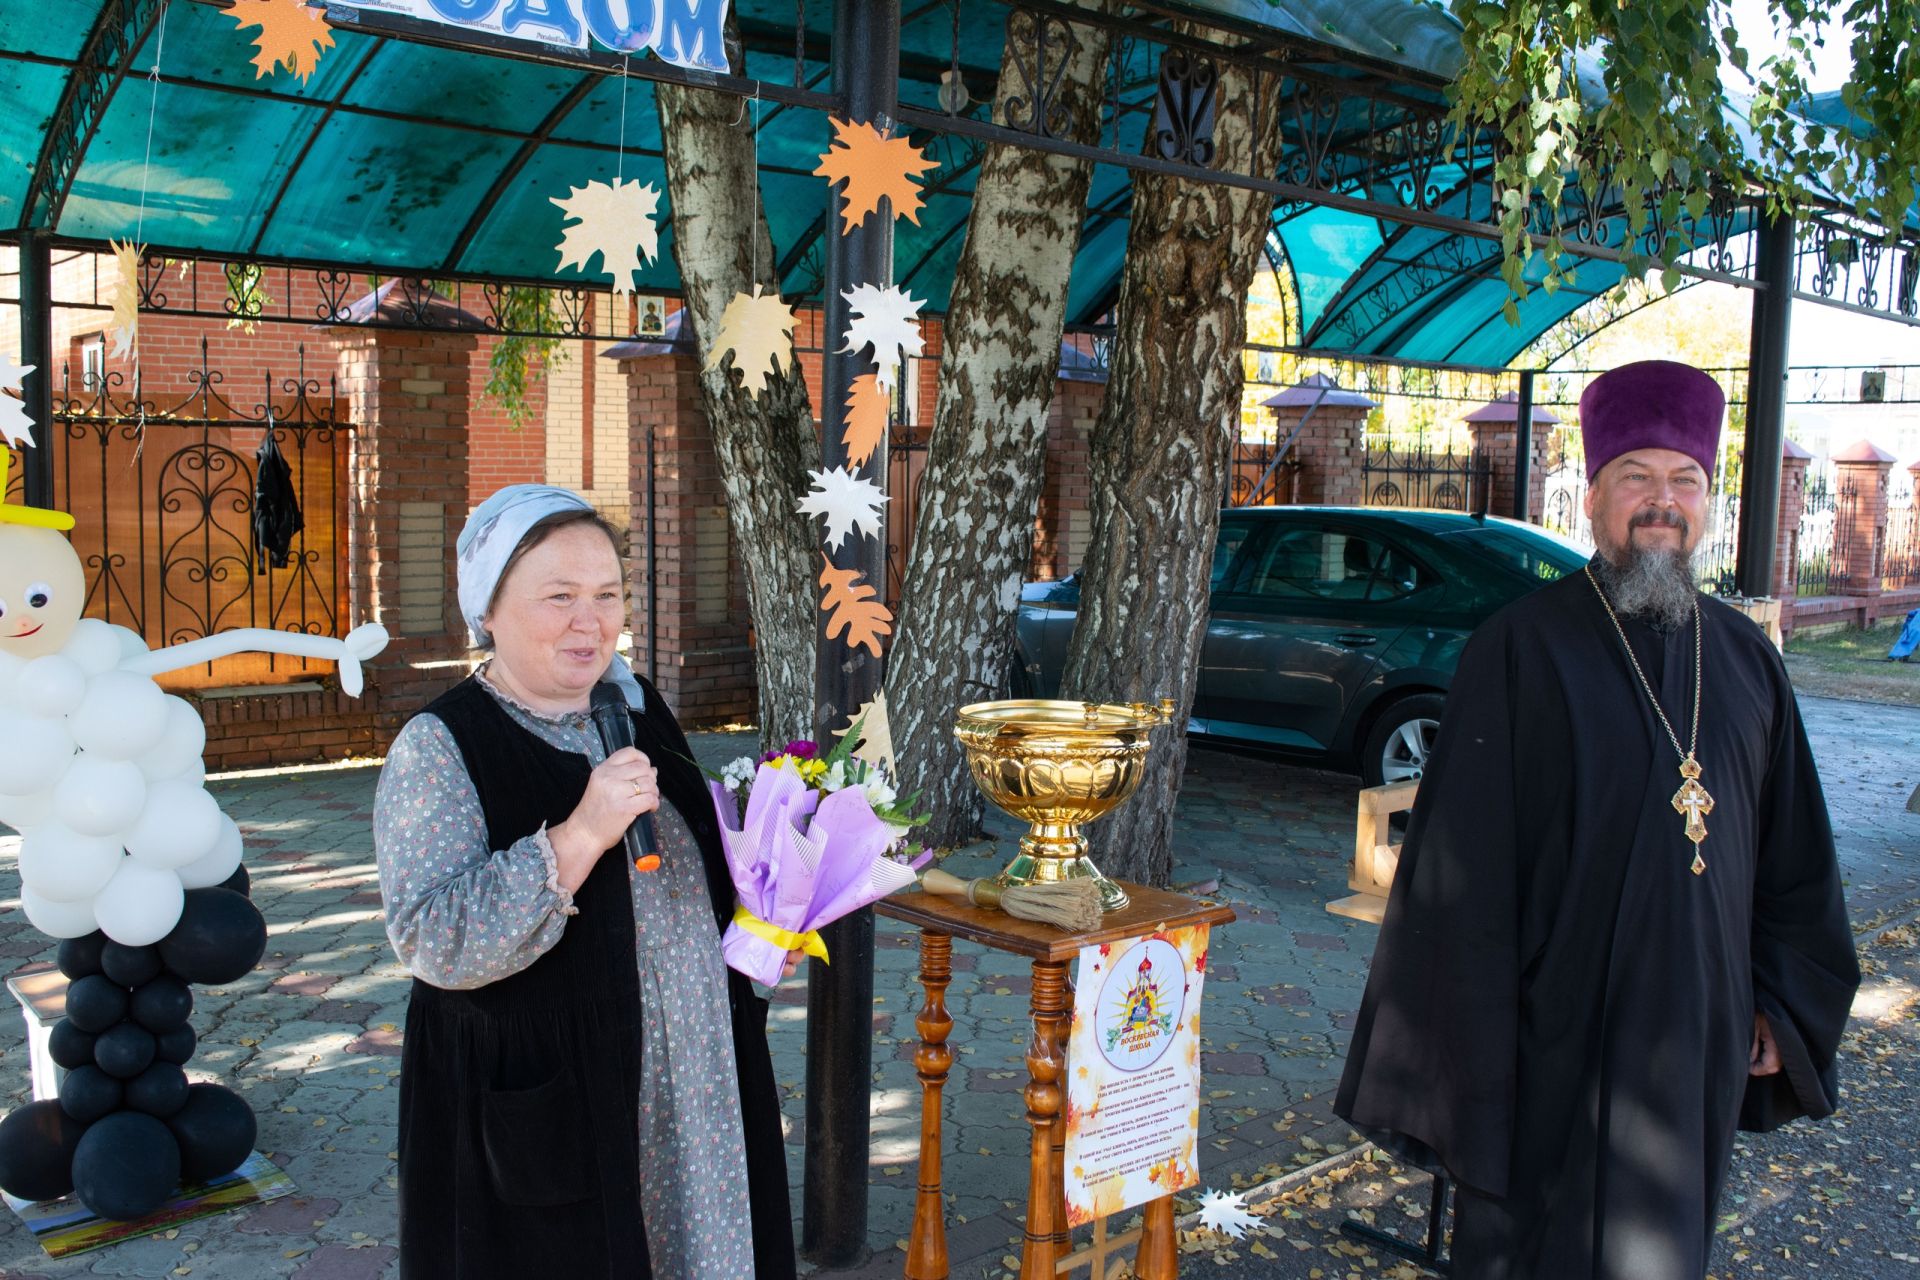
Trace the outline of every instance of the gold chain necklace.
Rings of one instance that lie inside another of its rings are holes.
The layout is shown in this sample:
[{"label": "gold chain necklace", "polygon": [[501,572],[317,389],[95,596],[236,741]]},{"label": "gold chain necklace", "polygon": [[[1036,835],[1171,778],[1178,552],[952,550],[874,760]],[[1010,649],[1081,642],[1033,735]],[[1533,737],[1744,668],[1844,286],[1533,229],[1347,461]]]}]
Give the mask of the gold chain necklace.
[{"label": "gold chain necklace", "polygon": [[1689,745],[1684,750],[1636,656],[1620,621],[1589,563],[1585,571],[1611,621],[1632,667],[1675,751],[1682,758],[1678,769],[1684,782],[1672,798],[1672,806],[1685,819],[1685,834],[1696,848],[1690,870],[1696,875],[1702,874],[1707,866],[1698,849],[1707,835],[1704,817],[1713,811],[1714,801],[1700,781],[1702,770],[1696,758],[1699,731],[1703,666],[1702,627],[1697,599],[1692,603],[1695,643],[1694,701]]}]

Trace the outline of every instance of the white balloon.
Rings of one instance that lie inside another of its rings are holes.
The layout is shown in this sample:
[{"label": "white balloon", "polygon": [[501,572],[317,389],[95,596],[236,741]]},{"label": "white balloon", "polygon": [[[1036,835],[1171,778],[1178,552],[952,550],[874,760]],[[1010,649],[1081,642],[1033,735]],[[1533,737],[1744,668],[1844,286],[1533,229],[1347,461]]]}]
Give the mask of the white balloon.
[{"label": "white balloon", "polygon": [[207,772],[203,759],[196,757],[191,760],[189,767],[171,780],[182,780],[191,782],[197,785],[203,785],[207,777]]},{"label": "white balloon", "polygon": [[19,658],[8,652],[0,651],[0,708],[12,705],[15,694],[15,688],[19,674],[25,663]]},{"label": "white balloon", "polygon": [[158,941],[171,931],[179,919],[184,903],[184,892],[177,876],[172,872],[154,868],[132,859],[127,859],[108,885],[94,900],[94,914],[100,928],[112,940],[127,946],[146,946]]},{"label": "white balloon", "polygon": [[88,677],[79,664],[63,654],[55,653],[33,659],[22,668],[15,685],[14,697],[17,705],[30,714],[45,717],[57,717],[67,715],[79,706],[87,691]]},{"label": "white balloon", "polygon": [[79,937],[94,932],[97,927],[92,901],[70,903],[49,901],[36,894],[31,888],[23,886],[21,896],[22,905],[30,923],[42,933],[61,939]]},{"label": "white balloon", "polygon": [[131,760],[144,754],[159,742],[168,724],[167,697],[149,677],[112,669],[92,677],[77,708],[69,716],[69,727],[78,746],[84,751],[114,760]]},{"label": "white balloon", "polygon": [[76,624],[73,632],[61,653],[77,663],[89,677],[118,667],[122,660],[122,642],[116,633],[119,629],[98,619],[82,618]]},{"label": "white balloon", "polygon": [[200,785],[180,780],[159,781],[148,788],[145,808],[122,838],[128,854],[155,868],[172,870],[196,861],[211,851],[220,837],[222,813],[214,800]]},{"label": "white balloon", "polygon": [[232,819],[222,813],[220,835],[212,851],[198,860],[177,869],[176,873],[185,890],[217,886],[230,878],[241,863],[244,845],[241,833]]},{"label": "white balloon", "polygon": [[49,821],[52,813],[51,795],[45,791],[24,795],[0,794],[0,822],[20,833]]},{"label": "white balloon", "polygon": [[150,647],[141,635],[131,629],[114,624],[109,624],[109,628],[119,645],[122,663],[142,656],[150,651]]},{"label": "white balloon", "polygon": [[75,747],[64,721],[0,711],[0,792],[17,795],[30,795],[50,790],[68,770],[73,760]]},{"label": "white balloon", "polygon": [[175,696],[164,696],[165,726],[158,740],[139,757],[138,764],[151,782],[183,776],[200,762],[206,743],[205,724],[191,703]]},{"label": "white balloon", "polygon": [[88,902],[108,884],[125,860],[118,840],[78,833],[57,822],[35,828],[24,837],[19,859],[19,870],[23,883],[48,902]]},{"label": "white balloon", "polygon": [[107,760],[84,752],[76,757],[54,790],[54,816],[81,834],[99,836],[117,835],[133,825],[145,807],[148,787],[140,768],[130,762]]}]

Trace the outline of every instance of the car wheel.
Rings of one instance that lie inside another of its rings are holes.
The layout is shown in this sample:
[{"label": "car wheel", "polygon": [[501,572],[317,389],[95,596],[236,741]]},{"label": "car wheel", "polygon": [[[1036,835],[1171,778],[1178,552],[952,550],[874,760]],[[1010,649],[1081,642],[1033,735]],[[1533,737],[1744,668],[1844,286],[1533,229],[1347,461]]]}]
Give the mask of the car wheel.
[{"label": "car wheel", "polygon": [[1362,775],[1368,786],[1419,779],[1423,775],[1436,737],[1445,700],[1441,694],[1418,694],[1394,702],[1378,717],[1369,733],[1361,754]]}]

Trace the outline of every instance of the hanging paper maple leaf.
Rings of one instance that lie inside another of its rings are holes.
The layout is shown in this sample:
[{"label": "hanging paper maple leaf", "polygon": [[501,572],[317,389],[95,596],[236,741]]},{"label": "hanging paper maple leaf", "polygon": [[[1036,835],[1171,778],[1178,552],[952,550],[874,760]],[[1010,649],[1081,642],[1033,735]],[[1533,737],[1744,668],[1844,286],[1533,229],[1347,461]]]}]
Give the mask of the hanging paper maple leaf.
[{"label": "hanging paper maple leaf", "polygon": [[137,348],[139,316],[139,263],[144,254],[144,246],[135,246],[129,242],[116,242],[109,240],[109,246],[115,258],[118,277],[113,293],[111,327],[114,334],[114,354],[116,359],[127,359]]},{"label": "hanging paper maple leaf", "polygon": [[853,757],[885,770],[891,775],[894,771],[894,751],[884,690],[880,690],[851,717],[847,726],[833,731],[835,736],[844,738],[857,729],[858,735],[851,753]]},{"label": "hanging paper maple leaf", "polygon": [[1201,1201],[1200,1220],[1203,1225],[1237,1240],[1248,1230],[1260,1227],[1264,1219],[1245,1210],[1242,1193],[1226,1193],[1210,1190],[1203,1194]]},{"label": "hanging paper maple leaf", "polygon": [[916,322],[923,300],[913,298],[897,287],[882,288],[861,283],[842,293],[851,310],[843,352],[858,352],[868,344],[872,344],[880,385],[888,389],[895,385],[901,363],[905,357],[922,355],[924,343]]},{"label": "hanging paper maple leaf", "polygon": [[855,124],[836,118],[830,120],[835,135],[828,151],[823,154],[814,174],[829,179],[829,185],[843,181],[842,234],[848,233],[878,207],[881,198],[890,198],[895,216],[904,216],[917,226],[922,197],[917,174],[940,167],[938,161],[929,159],[905,137],[887,138],[870,124]]},{"label": "hanging paper maple leaf", "polygon": [[813,488],[800,499],[797,509],[805,514],[825,517],[827,522],[825,541],[830,548],[837,548],[856,526],[865,533],[878,535],[882,530],[884,519],[882,511],[889,498],[879,486],[870,481],[856,476],[847,468],[838,467],[822,471],[809,471]]},{"label": "hanging paper maple leaf", "polygon": [[334,46],[334,37],[318,10],[308,8],[305,0],[236,0],[228,13],[243,31],[251,26],[261,28],[254,41],[258,52],[252,60],[258,80],[271,74],[282,64],[305,84],[315,71],[322,52]]},{"label": "hanging paper maple leaf", "polygon": [[764,391],[770,377],[793,367],[792,334],[797,322],[792,308],[783,302],[777,294],[765,294],[757,283],[751,293],[736,293],[723,312],[718,333],[704,366],[710,370],[718,367],[728,350],[734,353],[734,365],[743,374],[743,387],[756,393]]},{"label": "hanging paper maple leaf", "polygon": [[874,588],[860,581],[858,570],[838,570],[823,556],[825,566],[818,583],[825,591],[822,607],[829,615],[825,634],[830,640],[844,630],[848,649],[866,647],[877,658],[882,656],[881,637],[891,633],[891,612],[877,599]]},{"label": "hanging paper maple leaf", "polygon": [[854,466],[865,466],[884,441],[887,431],[890,398],[885,388],[880,385],[877,375],[865,374],[853,378],[846,407],[842,439]]},{"label": "hanging paper maple leaf", "polygon": [[626,179],[612,184],[591,180],[583,187],[573,188],[568,198],[552,198],[550,202],[563,210],[565,226],[559,246],[560,267],[585,271],[592,256],[600,254],[603,269],[613,277],[612,291],[617,294],[631,293],[639,284],[641,271],[658,253],[657,209],[660,192],[652,185]]},{"label": "hanging paper maple leaf", "polygon": [[[11,448],[24,444],[30,446],[34,445],[32,430],[34,424],[28,415],[21,400],[0,393],[0,435]],[[0,391],[22,392],[24,376],[36,367],[14,365],[10,359],[0,355]]]}]

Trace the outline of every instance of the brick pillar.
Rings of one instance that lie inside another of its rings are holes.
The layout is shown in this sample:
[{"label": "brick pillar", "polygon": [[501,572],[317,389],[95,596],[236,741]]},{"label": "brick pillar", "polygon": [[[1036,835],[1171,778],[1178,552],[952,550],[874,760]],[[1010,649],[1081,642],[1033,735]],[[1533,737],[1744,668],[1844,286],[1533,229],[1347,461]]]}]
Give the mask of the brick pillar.
[{"label": "brick pillar", "polygon": [[1875,598],[1882,593],[1882,569],[1887,521],[1889,475],[1895,458],[1864,439],[1834,455],[1837,487],[1843,495],[1850,484],[1853,492],[1851,519],[1844,510],[1838,516],[1846,525],[1836,528],[1836,541],[1845,538],[1844,569],[1836,568],[1835,578],[1841,595]]},{"label": "brick pillar", "polygon": [[[1487,510],[1495,516],[1512,516],[1514,505],[1518,452],[1516,424],[1512,422],[1469,422],[1475,455],[1490,468],[1490,491]],[[1551,448],[1552,424],[1536,421],[1532,435],[1528,509],[1530,521],[1535,524],[1542,523]]]},{"label": "brick pillar", "polygon": [[1804,511],[1806,475],[1811,455],[1791,440],[1783,443],[1783,453],[1775,555],[1775,573],[1773,593],[1782,603],[1783,629],[1790,630],[1789,620],[1797,591],[1798,534]]},{"label": "brick pillar", "polygon": [[[1313,411],[1289,452],[1302,463],[1295,499],[1302,504],[1363,505],[1363,467],[1365,456],[1365,424],[1370,408],[1354,405],[1323,404]],[[1300,425],[1309,407],[1285,405],[1273,407],[1278,441],[1286,441]]]},{"label": "brick pillar", "polygon": [[459,614],[453,545],[468,511],[469,377],[476,338],[468,334],[370,330],[335,338],[339,380],[354,426],[350,523],[352,617],[384,624],[393,639],[369,665],[370,696],[377,697],[375,727],[381,750],[407,718],[467,673],[468,634]]},{"label": "brick pillar", "polygon": [[1031,573],[1036,580],[1056,580],[1078,570],[1090,536],[1088,509],[1089,496],[1090,434],[1104,401],[1105,382],[1080,378],[1063,378],[1057,382],[1055,396],[1049,410],[1044,477],[1038,503]]},{"label": "brick pillar", "polygon": [[[635,668],[652,677],[682,723],[691,726],[751,720],[756,708],[756,677],[744,572],[731,535],[719,464],[701,394],[699,363],[693,355],[663,343],[635,343],[641,353],[620,360],[628,403],[631,597]],[[654,533],[651,555],[653,582],[649,597],[649,486]]]}]

